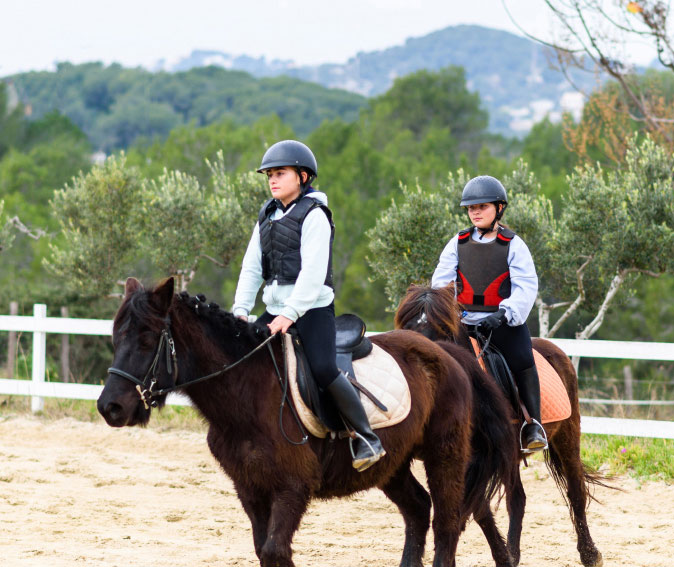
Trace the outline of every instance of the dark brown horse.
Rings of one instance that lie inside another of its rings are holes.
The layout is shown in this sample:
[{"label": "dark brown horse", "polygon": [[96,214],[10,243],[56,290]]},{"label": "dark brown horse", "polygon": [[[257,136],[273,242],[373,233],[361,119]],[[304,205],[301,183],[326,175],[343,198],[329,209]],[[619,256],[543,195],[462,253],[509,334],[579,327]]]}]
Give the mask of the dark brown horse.
[{"label": "dark brown horse", "polygon": [[[172,278],[146,291],[137,280],[130,278],[113,326],[114,361],[97,407],[109,425],[117,427],[147,424],[154,403],[162,407],[166,391],[180,386],[209,424],[207,441],[211,451],[233,483],[251,522],[255,551],[263,567],[293,567],[291,542],[311,499],[346,496],[373,487],[380,488],[398,507],[405,521],[405,539],[401,567],[420,567],[433,504],[434,567],[453,567],[459,534],[470,514],[480,522],[493,520],[487,503],[499,486],[513,484],[516,441],[507,421],[507,411],[488,379],[470,376],[442,347],[413,331],[394,331],[376,336],[372,340],[396,359],[409,383],[413,405],[407,418],[393,427],[377,430],[388,455],[362,474],[353,469],[347,441],[309,437],[307,444],[291,444],[288,439],[301,440],[301,430],[287,406],[283,411],[283,389],[274,365],[283,366],[280,340],[269,337],[268,330],[247,323],[198,298],[175,294]],[[512,566],[504,540],[486,528],[497,566]],[[423,459],[430,495],[414,477],[410,468],[413,459]]]},{"label": "dark brown horse", "polygon": [[[555,369],[561,378],[570,399],[572,412],[568,419],[544,425],[550,447],[545,453],[545,463],[567,502],[577,535],[577,546],[583,566],[598,567],[603,564],[603,560],[591,537],[586,518],[586,508],[593,498],[590,485],[606,486],[603,476],[585,466],[580,457],[580,415],[576,372],[566,354],[548,340],[533,338],[533,346]],[[438,289],[416,285],[409,287],[395,314],[395,329],[417,330],[439,344],[455,357],[460,358],[455,349],[461,348],[468,356],[461,361],[468,374],[484,373],[478,364],[469,341],[468,333],[460,322],[460,308],[456,300],[453,285]],[[520,551],[520,541],[526,498],[518,473],[515,489],[506,494],[510,523],[508,533],[508,547],[515,563],[519,563]],[[483,519],[483,523],[489,523],[488,519]]]}]

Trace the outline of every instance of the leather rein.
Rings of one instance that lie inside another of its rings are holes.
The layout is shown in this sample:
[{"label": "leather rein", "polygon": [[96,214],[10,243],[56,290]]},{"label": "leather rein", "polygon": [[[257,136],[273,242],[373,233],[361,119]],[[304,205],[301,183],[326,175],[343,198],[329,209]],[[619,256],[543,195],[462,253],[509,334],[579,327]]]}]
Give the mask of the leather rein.
[{"label": "leather rein", "polygon": [[[287,397],[288,382],[287,367],[284,368],[285,381],[282,377],[270,343],[277,335],[272,334],[256,347],[241,358],[215,372],[181,384],[176,384],[178,373],[177,357],[174,342],[170,328],[170,320],[168,316],[165,320],[165,326],[161,333],[155,355],[151,364],[142,380],[127,372],[115,367],[108,368],[108,373],[116,375],[134,383],[146,410],[158,405],[157,398],[224,374],[248,359],[263,347],[267,346],[283,393],[279,417],[281,430],[286,440],[293,444],[305,444],[308,439],[293,405],[288,404],[302,434],[302,440],[298,442],[293,441],[286,436],[282,423],[282,413]],[[167,371],[172,378],[173,386],[156,390],[159,362],[163,353],[164,352]],[[282,341],[283,355],[285,361],[285,342]]]}]

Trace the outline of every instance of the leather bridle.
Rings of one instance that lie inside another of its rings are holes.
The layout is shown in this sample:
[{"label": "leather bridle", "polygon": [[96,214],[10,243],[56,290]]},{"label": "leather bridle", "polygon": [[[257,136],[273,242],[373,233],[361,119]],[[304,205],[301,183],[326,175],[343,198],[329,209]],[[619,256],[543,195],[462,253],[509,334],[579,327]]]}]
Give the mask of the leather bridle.
[{"label": "leather bridle", "polygon": [[[115,367],[108,368],[108,373],[116,375],[134,383],[146,410],[158,405],[157,399],[171,392],[185,388],[221,375],[247,360],[263,347],[267,346],[282,390],[282,396],[279,414],[279,425],[284,438],[293,445],[303,445],[309,440],[293,404],[288,405],[302,435],[301,441],[297,442],[290,439],[284,431],[282,415],[284,406],[288,397],[288,384],[287,367],[284,368],[284,379],[283,379],[270,343],[277,335],[272,334],[252,350],[236,361],[213,373],[180,384],[176,384],[178,373],[177,359],[175,345],[170,329],[170,319],[167,315],[165,322],[165,326],[162,330],[156,352],[149,368],[142,380],[127,372]],[[159,361],[164,350],[167,370],[173,381],[173,386],[156,390]],[[285,361],[285,341],[281,341],[284,361]]]},{"label": "leather bridle", "polygon": [[[108,368],[108,373],[122,377],[134,383],[145,408],[158,406],[157,398],[172,392],[221,375],[243,362],[271,341],[275,335],[271,335],[251,351],[238,360],[215,372],[181,384],[176,384],[178,373],[178,369],[175,345],[170,329],[170,319],[166,318],[165,326],[161,333],[155,355],[151,364],[142,380],[127,372],[115,367]],[[159,362],[164,351],[167,371],[172,378],[173,386],[156,390]]]}]

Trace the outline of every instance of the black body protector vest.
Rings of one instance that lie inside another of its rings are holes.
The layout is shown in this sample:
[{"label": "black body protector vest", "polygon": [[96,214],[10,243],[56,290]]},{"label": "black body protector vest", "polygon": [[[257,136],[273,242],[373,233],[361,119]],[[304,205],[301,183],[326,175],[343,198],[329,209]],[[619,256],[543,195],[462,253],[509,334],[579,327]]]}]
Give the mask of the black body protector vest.
[{"label": "black body protector vest", "polygon": [[496,312],[501,301],[511,295],[511,289],[509,267],[507,261],[510,243],[516,234],[505,227],[499,227],[496,238],[492,242],[486,243],[476,242],[471,236],[473,227],[459,232],[458,239],[457,300],[467,311],[488,312]]},{"label": "black body protector vest", "polygon": [[300,250],[302,225],[307,215],[315,208],[320,207],[326,215],[331,226],[330,247],[328,267],[324,285],[333,288],[332,251],[335,230],[331,212],[328,207],[308,196],[303,196],[287,214],[277,220],[271,218],[275,210],[280,207],[277,200],[271,199],[265,203],[260,211],[258,219],[262,257],[262,275],[266,283],[270,284],[276,279],[282,285],[295,283],[301,269],[301,257]]}]

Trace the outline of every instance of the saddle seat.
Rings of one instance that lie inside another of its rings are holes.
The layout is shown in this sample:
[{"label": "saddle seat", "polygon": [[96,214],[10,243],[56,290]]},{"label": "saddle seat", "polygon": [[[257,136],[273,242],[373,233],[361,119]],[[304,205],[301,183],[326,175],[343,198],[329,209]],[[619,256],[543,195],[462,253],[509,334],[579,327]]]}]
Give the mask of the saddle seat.
[{"label": "saddle seat", "polygon": [[353,379],[356,376],[353,370],[352,361],[364,358],[372,352],[373,346],[369,338],[365,336],[366,330],[366,326],[360,317],[352,314],[344,314],[335,318],[336,336],[336,359],[337,367]]}]

